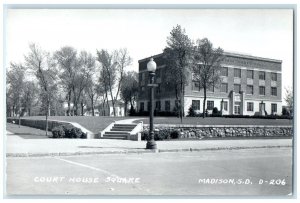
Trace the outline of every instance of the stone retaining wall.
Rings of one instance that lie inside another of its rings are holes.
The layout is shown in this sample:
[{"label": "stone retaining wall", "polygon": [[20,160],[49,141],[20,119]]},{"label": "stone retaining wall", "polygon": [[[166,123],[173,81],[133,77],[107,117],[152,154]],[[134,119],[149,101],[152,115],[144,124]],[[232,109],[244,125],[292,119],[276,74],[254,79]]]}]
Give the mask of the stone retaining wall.
[{"label": "stone retaining wall", "polygon": [[[159,131],[165,129],[169,130],[171,134],[171,132],[176,130],[180,132],[180,138],[193,138],[214,137],[290,137],[293,135],[292,126],[195,126],[183,125],[179,126],[171,125],[165,125],[159,124],[161,125],[155,125],[155,131]],[[149,131],[149,125],[144,125],[144,131]]]}]

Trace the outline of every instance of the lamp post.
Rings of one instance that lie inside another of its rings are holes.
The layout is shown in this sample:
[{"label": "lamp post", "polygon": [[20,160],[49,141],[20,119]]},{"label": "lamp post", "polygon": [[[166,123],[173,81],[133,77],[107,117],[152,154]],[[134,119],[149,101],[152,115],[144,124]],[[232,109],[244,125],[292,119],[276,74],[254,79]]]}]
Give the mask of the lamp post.
[{"label": "lamp post", "polygon": [[149,62],[147,64],[147,69],[149,73],[149,82],[148,86],[150,89],[150,107],[149,111],[150,117],[150,127],[149,131],[150,137],[151,139],[147,141],[146,148],[147,149],[156,149],[157,147],[156,143],[154,139],[153,122],[153,99],[154,101],[153,88],[158,85],[154,84],[154,79],[156,67],[156,63],[154,61],[152,57]]}]

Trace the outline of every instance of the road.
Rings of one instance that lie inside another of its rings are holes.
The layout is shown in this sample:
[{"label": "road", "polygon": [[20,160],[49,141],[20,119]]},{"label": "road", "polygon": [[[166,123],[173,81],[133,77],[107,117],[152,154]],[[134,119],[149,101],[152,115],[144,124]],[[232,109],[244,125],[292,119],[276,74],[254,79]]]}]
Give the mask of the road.
[{"label": "road", "polygon": [[7,158],[7,194],[12,195],[42,195],[46,194],[65,195],[287,195],[292,193],[292,148],[284,148],[245,149],[237,150],[209,150],[198,152],[166,153],[132,154],[100,155],[81,156],[18,158]]}]

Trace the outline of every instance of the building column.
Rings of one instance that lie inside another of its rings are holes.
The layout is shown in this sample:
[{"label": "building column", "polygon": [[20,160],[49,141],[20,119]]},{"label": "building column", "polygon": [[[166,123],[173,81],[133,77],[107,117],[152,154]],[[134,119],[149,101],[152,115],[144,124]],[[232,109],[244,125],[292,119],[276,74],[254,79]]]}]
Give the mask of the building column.
[{"label": "building column", "polygon": [[245,96],[245,92],[241,91],[240,95],[241,101],[241,107],[240,105],[241,111],[241,115],[246,115],[246,109]]}]

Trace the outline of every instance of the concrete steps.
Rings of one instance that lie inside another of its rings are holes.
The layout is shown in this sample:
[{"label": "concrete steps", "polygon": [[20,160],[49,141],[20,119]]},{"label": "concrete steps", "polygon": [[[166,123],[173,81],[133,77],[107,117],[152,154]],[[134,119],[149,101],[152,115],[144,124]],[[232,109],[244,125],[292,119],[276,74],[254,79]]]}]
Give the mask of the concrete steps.
[{"label": "concrete steps", "polygon": [[131,131],[138,125],[136,124],[114,124],[110,131],[105,132],[102,138],[103,139],[121,139],[126,140]]}]

